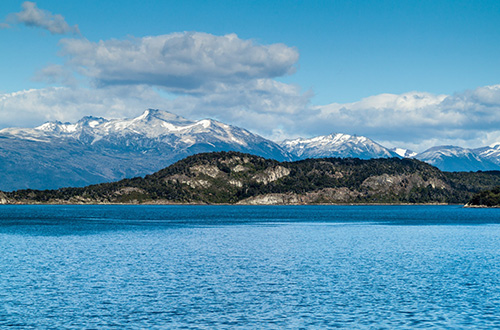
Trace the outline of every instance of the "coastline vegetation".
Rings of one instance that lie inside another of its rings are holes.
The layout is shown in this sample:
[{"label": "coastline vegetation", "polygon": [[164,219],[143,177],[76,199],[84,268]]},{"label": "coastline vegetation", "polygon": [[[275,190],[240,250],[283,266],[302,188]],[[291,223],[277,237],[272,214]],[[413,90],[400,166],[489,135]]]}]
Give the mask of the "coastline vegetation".
[{"label": "coastline vegetation", "polygon": [[473,196],[467,205],[470,206],[475,206],[496,207],[500,207],[500,186],[498,186],[490,190],[482,191],[474,195]]}]

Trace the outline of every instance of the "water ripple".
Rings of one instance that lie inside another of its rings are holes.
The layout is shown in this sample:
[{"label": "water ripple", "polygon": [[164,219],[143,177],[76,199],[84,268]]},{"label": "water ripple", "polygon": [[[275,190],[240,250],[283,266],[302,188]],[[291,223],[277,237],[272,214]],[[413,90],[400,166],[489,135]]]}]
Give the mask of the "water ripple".
[{"label": "water ripple", "polygon": [[[420,328],[487,329],[500,328],[500,226],[488,218],[479,226],[468,209],[465,222],[438,224],[433,219],[458,217],[456,208],[432,208],[432,213],[440,212],[425,225],[403,224],[391,212],[391,224],[383,220],[388,208],[370,208],[371,222],[366,220],[366,208],[343,209],[340,216],[338,208],[257,208],[257,218],[254,222],[239,208],[186,208],[141,208],[139,213],[150,222],[140,223],[142,218],[122,211],[131,208],[108,209],[112,221],[106,223],[106,208],[86,209],[84,216],[79,208],[57,208],[43,208],[38,219],[35,208],[2,214],[6,222],[0,222],[0,327],[16,329],[90,328],[173,329],[299,329],[350,328],[367,329]],[[403,209],[405,219],[425,217],[430,211],[424,208]],[[180,211],[190,211],[195,224],[176,219]],[[88,219],[89,211],[103,215],[98,226]],[[117,222],[117,209],[123,212],[123,220]],[[227,220],[237,215],[239,209],[243,219]],[[338,222],[328,221],[328,214]],[[160,222],[163,213],[166,223]]]}]

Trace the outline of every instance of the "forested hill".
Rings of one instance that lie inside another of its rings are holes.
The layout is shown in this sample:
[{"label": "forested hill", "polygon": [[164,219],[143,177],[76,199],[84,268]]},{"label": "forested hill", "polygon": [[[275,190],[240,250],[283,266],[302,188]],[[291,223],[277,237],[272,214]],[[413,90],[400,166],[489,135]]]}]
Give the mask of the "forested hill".
[{"label": "forested hill", "polygon": [[474,195],[466,206],[473,207],[500,207],[500,185],[490,190],[482,191]]},{"label": "forested hill", "polygon": [[294,162],[280,162],[238,152],[214,152],[194,155],[186,158],[160,171],[142,178],[125,179],[117,182],[94,185],[81,188],[65,188],[45,191],[27,190],[0,193],[0,203],[75,203],[149,203],[153,204],[186,203],[296,204],[343,203],[451,203],[466,204],[474,193],[500,185],[500,172],[454,173],[443,172],[432,166],[418,160],[393,158],[368,160],[332,158],[310,159]]}]

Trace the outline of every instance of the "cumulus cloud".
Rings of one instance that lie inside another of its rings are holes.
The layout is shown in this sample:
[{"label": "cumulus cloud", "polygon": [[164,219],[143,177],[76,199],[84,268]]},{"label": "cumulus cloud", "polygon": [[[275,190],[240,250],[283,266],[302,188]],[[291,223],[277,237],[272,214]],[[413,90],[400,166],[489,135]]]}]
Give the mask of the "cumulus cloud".
[{"label": "cumulus cloud", "polygon": [[79,73],[92,79],[99,86],[144,84],[161,87],[173,93],[206,93],[211,91],[221,83],[230,84],[240,83],[256,79],[272,78],[294,73],[299,54],[295,49],[282,44],[259,45],[250,40],[243,40],[232,34],[221,36],[196,32],[185,32],[123,40],[111,40],[94,42],[84,39],[66,39],[61,41],[63,52],[69,59],[68,64],[73,66]]},{"label": "cumulus cloud", "polygon": [[[79,30],[77,25],[71,26],[67,23],[62,15],[58,14],[53,14],[49,11],[38,8],[34,2],[25,1],[27,2],[22,3],[22,11],[15,13],[10,16],[10,20],[16,23],[23,24],[28,26],[41,28],[47,30],[52,34],[80,34]],[[9,26],[4,22],[5,27]]]},{"label": "cumulus cloud", "polygon": [[41,89],[35,89],[5,94],[0,94],[0,128],[11,127],[35,127],[47,121],[58,120],[64,122],[74,122],[87,115],[101,116],[107,118],[116,118],[135,117],[147,108],[165,108],[169,107],[169,101],[163,98],[151,88],[144,86],[127,86],[106,88],[97,90],[93,89],[61,87],[52,87]]}]

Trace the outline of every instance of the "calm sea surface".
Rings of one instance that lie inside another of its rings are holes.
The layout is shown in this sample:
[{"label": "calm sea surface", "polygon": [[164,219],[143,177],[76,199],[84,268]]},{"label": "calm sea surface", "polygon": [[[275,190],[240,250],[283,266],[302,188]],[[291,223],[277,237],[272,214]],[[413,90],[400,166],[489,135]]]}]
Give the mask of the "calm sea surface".
[{"label": "calm sea surface", "polygon": [[410,328],[483,329],[500,328],[500,209],[464,209],[458,206],[101,206],[0,206],[0,328],[27,329],[109,329],[241,329]]}]

